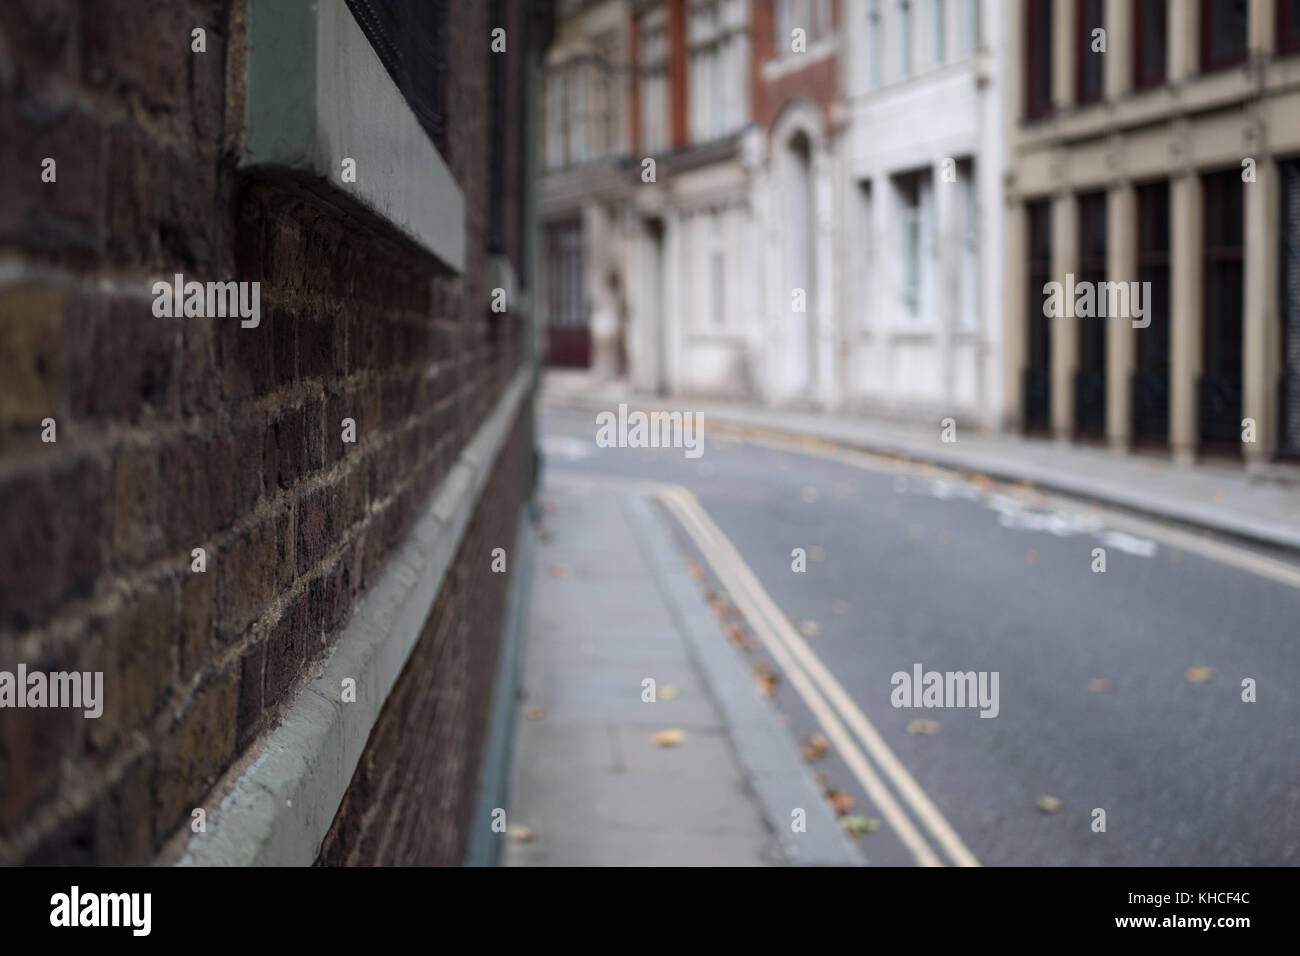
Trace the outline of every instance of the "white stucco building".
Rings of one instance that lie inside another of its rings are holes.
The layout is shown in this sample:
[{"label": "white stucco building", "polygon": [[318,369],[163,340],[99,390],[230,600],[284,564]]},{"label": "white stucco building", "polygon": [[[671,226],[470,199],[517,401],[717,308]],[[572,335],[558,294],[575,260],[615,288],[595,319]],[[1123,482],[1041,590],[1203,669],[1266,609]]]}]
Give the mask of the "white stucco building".
[{"label": "white stucco building", "polygon": [[1003,205],[1002,188],[1005,142],[1002,92],[1004,65],[995,44],[1005,33],[1004,4],[987,0],[845,0],[840,36],[847,49],[842,68],[838,117],[844,124],[834,225],[836,263],[835,307],[839,350],[837,385],[826,396],[850,408],[906,415],[938,415],[995,427],[1002,420],[1005,391],[1001,379]]}]

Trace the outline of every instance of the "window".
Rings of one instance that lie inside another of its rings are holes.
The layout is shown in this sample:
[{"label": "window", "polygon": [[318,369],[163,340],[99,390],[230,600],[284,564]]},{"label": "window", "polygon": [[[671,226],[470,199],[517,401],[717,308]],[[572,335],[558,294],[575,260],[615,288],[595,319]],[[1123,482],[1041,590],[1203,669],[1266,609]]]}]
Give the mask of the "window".
[{"label": "window", "polygon": [[711,255],[711,265],[712,311],[714,324],[720,327],[726,325],[724,274],[725,276],[725,263],[724,254],[721,248],[715,248]]},{"label": "window", "polygon": [[898,72],[899,78],[908,78],[912,72],[912,48],[913,40],[912,13],[910,0],[899,0],[898,10],[899,14],[899,33],[898,46],[900,59]]},{"label": "window", "polygon": [[1025,100],[1025,118],[1030,119],[1039,118],[1050,113],[1052,109],[1052,78],[1053,0],[1026,0],[1025,77],[1026,81]]},{"label": "window", "polygon": [[1200,41],[1201,71],[1206,72],[1227,68],[1245,61],[1247,54],[1248,4],[1246,0],[1201,0]]},{"label": "window", "polygon": [[565,109],[565,74],[562,69],[549,69],[547,73],[545,83],[545,160],[548,168],[555,169],[565,165],[565,146],[567,138]]},{"label": "window", "polygon": [[586,63],[576,63],[570,69],[568,87],[569,97],[567,105],[568,109],[568,128],[567,158],[570,163],[581,162],[587,158],[587,99],[586,78],[587,68]]},{"label": "window", "polygon": [[810,45],[831,35],[832,29],[831,7],[830,0],[774,0],[774,49],[777,57],[792,55],[792,31],[797,28],[804,30],[806,42]]},{"label": "window", "polygon": [[1161,85],[1166,81],[1167,43],[1167,0],[1135,0],[1133,8],[1134,16],[1134,53],[1133,84],[1135,89],[1146,89]]},{"label": "window", "polygon": [[692,140],[702,142],[721,137],[744,125],[747,112],[747,27],[744,0],[692,0],[689,10],[688,46],[689,52],[689,70],[688,89],[691,100],[690,122]]},{"label": "window", "polygon": [[1293,52],[1300,51],[1300,0],[1276,0],[1276,45],[1279,52]]},{"label": "window", "polygon": [[1102,98],[1103,84],[1103,53],[1094,51],[1093,31],[1103,27],[1102,0],[1076,0],[1076,44],[1075,105],[1084,105],[1097,102]]},{"label": "window", "polygon": [[946,5],[944,0],[931,0],[930,10],[931,18],[931,47],[932,65],[939,66],[946,62]]},{"label": "window", "polygon": [[980,10],[979,0],[962,0],[962,26],[961,49],[964,54],[973,54],[978,48],[980,36],[979,22]]},{"label": "window", "polygon": [[861,329],[868,330],[872,320],[872,304],[877,301],[879,293],[876,287],[876,236],[873,215],[872,189],[870,181],[862,181],[858,187],[858,227],[860,257],[856,262],[856,273],[859,278],[858,300],[861,304]]},{"label": "window", "polygon": [[959,324],[962,331],[974,331],[978,326],[979,306],[978,245],[977,190],[974,174],[974,162],[967,157],[958,162],[958,176],[960,228],[961,242],[959,284]]},{"label": "window", "polygon": [[929,304],[928,288],[932,274],[931,263],[934,231],[932,222],[933,208],[930,175],[927,171],[899,175],[894,177],[900,242],[899,285],[901,313],[908,319],[918,321],[926,317]]},{"label": "window", "polygon": [[869,0],[867,26],[867,88],[875,88],[881,85],[882,77],[883,39],[880,4],[881,0]]},{"label": "window", "polygon": [[667,102],[667,50],[663,8],[657,8],[641,18],[638,27],[638,57],[640,112],[640,147],[646,154],[653,154],[664,151],[669,145]]}]

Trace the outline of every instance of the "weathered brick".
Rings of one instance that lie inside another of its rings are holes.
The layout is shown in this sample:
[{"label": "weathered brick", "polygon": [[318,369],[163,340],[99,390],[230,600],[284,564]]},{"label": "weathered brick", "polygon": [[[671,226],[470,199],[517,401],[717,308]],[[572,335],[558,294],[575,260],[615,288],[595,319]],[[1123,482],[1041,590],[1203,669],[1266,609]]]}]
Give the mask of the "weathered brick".
[{"label": "weathered brick", "polygon": [[151,789],[156,759],[152,753],[147,753],[128,763],[111,783],[95,808],[95,861],[110,860],[122,865],[144,865],[152,858],[154,845],[152,793]]},{"label": "weathered brick", "polygon": [[242,747],[255,735],[261,725],[264,695],[264,668],[266,652],[265,644],[260,643],[249,647],[241,657],[237,711],[236,743]]},{"label": "weathered brick", "polygon": [[164,544],[158,514],[160,495],[157,451],[151,447],[119,444],[113,451],[113,497],[112,552],[115,559],[143,561],[153,557]]},{"label": "weathered brick", "polygon": [[147,589],[128,598],[120,609],[103,620],[99,631],[88,642],[83,669],[104,671],[104,712],[99,719],[88,722],[87,737],[92,748],[101,750],[116,744],[121,737],[140,727],[159,712],[171,691],[175,665],[177,621],[177,589],[175,579],[167,576],[156,581]]},{"label": "weathered brick", "polygon": [[[235,536],[217,555],[215,570],[219,578],[217,594],[217,626],[219,637],[227,640],[244,631],[265,608],[282,582],[281,567],[284,557],[287,516],[282,514],[272,516]],[[214,570],[210,561],[209,574]]]},{"label": "weathered brick", "polygon": [[175,110],[182,105],[187,60],[190,56],[190,37],[183,5],[169,3],[147,4],[132,0],[99,0],[82,6],[80,45],[84,78],[93,85],[112,89],[127,87],[140,93],[151,106]]},{"label": "weathered brick", "polygon": [[284,409],[278,416],[273,416],[265,431],[263,463],[263,474],[268,485],[274,484],[287,489],[300,479],[304,471],[306,456],[306,436],[304,432],[304,419],[301,407]]},{"label": "weathered brick", "polygon": [[302,670],[309,638],[308,616],[309,594],[305,591],[294,600],[272,630],[266,644],[265,680],[264,699],[266,707],[274,707],[284,702],[284,698],[298,678]]},{"label": "weathered brick", "polygon": [[[152,313],[152,300],[144,297],[111,299],[106,309],[91,295],[78,296],[65,313],[65,337],[73,416],[90,419],[111,418],[138,421],[148,412],[156,415],[169,413],[174,407],[173,364],[179,332],[176,319],[157,318]],[[104,369],[112,369],[112,375],[103,374]]]},{"label": "weathered brick", "polygon": [[[153,786],[156,829],[160,838],[190,818],[191,809],[199,806],[220,772],[225,768],[234,750],[238,686],[233,668],[226,668],[206,678],[161,740]],[[209,814],[215,808],[206,805]]]},{"label": "weathered brick", "polygon": [[338,485],[325,485],[306,494],[299,502],[297,514],[296,568],[299,575],[305,575],[329,550],[341,525],[340,491]]},{"label": "weathered brick", "polygon": [[181,678],[186,680],[204,666],[210,650],[214,629],[214,602],[216,574],[212,568],[205,572],[193,572],[188,564],[181,576],[181,625],[178,666]]},{"label": "weathered brick", "polygon": [[157,183],[166,171],[161,166],[165,156],[147,133],[135,123],[117,123],[108,130],[108,149],[112,172],[107,181],[106,207],[107,249],[110,256],[138,262],[151,262],[156,259],[158,250],[159,205]]}]

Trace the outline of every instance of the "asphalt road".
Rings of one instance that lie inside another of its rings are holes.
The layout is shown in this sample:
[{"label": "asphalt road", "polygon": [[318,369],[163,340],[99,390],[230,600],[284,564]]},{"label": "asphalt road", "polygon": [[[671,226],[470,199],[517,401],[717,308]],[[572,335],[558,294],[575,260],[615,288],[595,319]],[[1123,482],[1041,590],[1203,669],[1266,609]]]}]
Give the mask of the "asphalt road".
[{"label": "asphalt road", "polygon": [[[681,449],[598,448],[593,414],[547,409],[541,421],[545,469],[674,483],[690,490],[788,617],[982,865],[1296,865],[1300,854],[1300,589],[1228,561],[1215,560],[1160,539],[1088,524],[1086,506],[1039,500],[994,483],[965,482],[919,467],[868,469],[843,460],[709,436],[702,458],[688,460]],[[899,708],[891,704],[891,674],[923,670],[998,672],[997,718],[980,718],[978,708]],[[834,753],[810,767],[854,799],[854,814],[881,817],[847,765]],[[916,857],[886,825],[860,842],[870,863],[912,866]],[[819,730],[818,723],[786,680],[774,698],[798,738]],[[793,573],[791,551],[798,546],[809,552],[806,573]],[[937,733],[909,733],[910,722],[936,720]],[[1093,573],[1093,550],[1106,549],[1106,573]],[[1057,812],[1043,812],[1035,803],[1045,795],[1060,801]],[[1256,702],[1241,700],[1246,678],[1256,682]],[[1105,811],[1105,832],[1095,832],[1096,808]]]}]

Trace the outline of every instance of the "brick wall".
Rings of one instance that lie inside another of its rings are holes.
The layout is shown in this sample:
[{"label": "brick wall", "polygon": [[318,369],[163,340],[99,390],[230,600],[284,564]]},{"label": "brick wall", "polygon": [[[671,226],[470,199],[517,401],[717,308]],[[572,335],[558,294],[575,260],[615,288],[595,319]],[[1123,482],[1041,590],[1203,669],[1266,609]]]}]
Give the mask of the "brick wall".
[{"label": "brick wall", "polygon": [[[526,467],[524,423],[521,418],[484,493],[455,560],[449,585],[442,590],[404,672],[388,699],[319,855],[320,865],[456,865],[465,858],[480,769],[479,756],[487,727],[498,648],[514,554],[513,547]],[[485,573],[492,563],[492,549],[506,548],[507,573]],[[408,733],[410,727],[430,727],[430,733]]]},{"label": "brick wall", "polygon": [[[751,8],[750,36],[751,40],[751,108],[754,121],[769,131],[786,106],[796,98],[805,98],[816,104],[822,111],[828,130],[832,129],[830,110],[837,91],[838,55],[834,54],[816,60],[806,67],[769,79],[763,76],[762,65],[776,57],[776,42],[789,46],[790,36],[776,38],[773,0],[753,0]],[[831,2],[832,30],[838,34],[843,14],[838,2]]]},{"label": "brick wall", "polygon": [[[148,3],[138,0],[0,4],[0,485],[0,669],[104,671],[105,711],[97,721],[70,710],[0,710],[0,863],[142,862],[187,823],[216,780],[289,705],[500,392],[520,361],[522,333],[514,317],[490,314],[485,284],[487,44],[451,43],[447,162],[465,194],[468,233],[465,277],[441,277],[432,260],[386,233],[364,230],[299,189],[247,179],[234,169],[242,120],[243,0]],[[358,785],[396,801],[384,764],[394,713],[431,721],[424,757],[471,771],[482,718],[462,704],[428,707],[403,687],[446,687],[445,664],[475,687],[491,679],[497,637],[474,575],[458,565],[358,771]],[[242,329],[238,319],[156,318],[150,284],[177,272],[192,280],[261,281],[261,326]],[[488,36],[485,4],[451,4],[451,36]],[[459,807],[467,784],[453,771],[412,782]],[[514,473],[492,481],[493,508],[513,517],[523,480]],[[339,824],[330,840],[336,859],[381,859],[368,843],[348,843]],[[460,554],[476,561],[485,529],[507,533],[484,517]],[[517,428],[502,468],[522,468],[524,432]],[[191,28],[207,30],[207,53],[190,52]],[[57,182],[39,179],[45,156],[57,160]],[[191,550],[206,549],[207,572],[191,571]],[[39,439],[44,418],[57,421],[57,442]],[[356,444],[340,440],[345,416],[356,421]],[[362,791],[345,801],[349,814],[367,812]],[[427,858],[454,859],[442,845]]]}]

